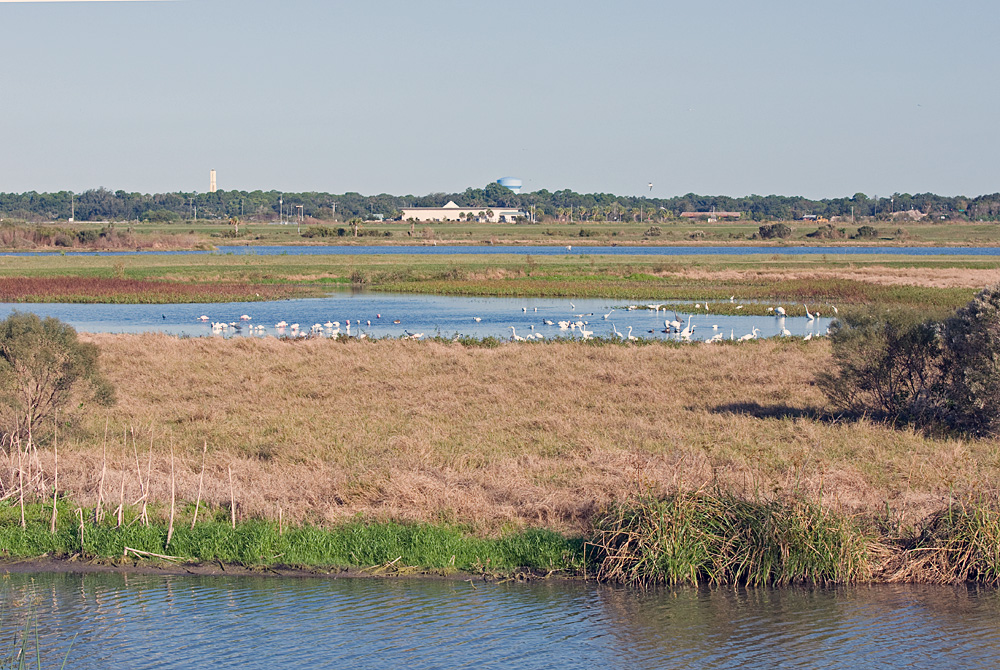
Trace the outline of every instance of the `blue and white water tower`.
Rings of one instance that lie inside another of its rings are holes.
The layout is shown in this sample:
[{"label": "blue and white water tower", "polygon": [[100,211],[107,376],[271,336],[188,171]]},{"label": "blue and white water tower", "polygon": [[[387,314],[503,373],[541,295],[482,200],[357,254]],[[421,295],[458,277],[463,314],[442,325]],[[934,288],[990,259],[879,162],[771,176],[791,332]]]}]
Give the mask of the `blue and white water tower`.
[{"label": "blue and white water tower", "polygon": [[522,186],[522,180],[512,177],[505,177],[497,180],[498,184],[507,188],[516,193],[520,193]]}]

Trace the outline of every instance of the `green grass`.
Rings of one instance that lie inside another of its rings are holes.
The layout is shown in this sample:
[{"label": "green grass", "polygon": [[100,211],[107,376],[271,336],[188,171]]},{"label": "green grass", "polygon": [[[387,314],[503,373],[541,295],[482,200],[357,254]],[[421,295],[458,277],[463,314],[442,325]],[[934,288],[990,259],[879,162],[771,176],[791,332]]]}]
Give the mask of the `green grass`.
[{"label": "green grass", "polygon": [[[663,245],[690,244],[857,245],[988,245],[1000,243],[1000,226],[979,222],[855,222],[832,222],[835,228],[844,228],[850,236],[862,225],[874,225],[880,233],[876,239],[820,239],[807,237],[821,225],[815,222],[790,221],[791,236],[783,240],[752,240],[762,222],[744,221],[705,222],[674,219],[666,221],[576,222],[550,220],[535,224],[491,224],[459,222],[412,224],[405,222],[363,223],[361,229],[365,236],[354,238],[351,226],[342,222],[321,221],[300,226],[245,222],[238,237],[233,237],[231,228],[226,221],[186,221],[182,223],[118,223],[116,229],[129,232],[138,241],[147,238],[169,243],[171,238],[178,238],[177,249],[190,244],[192,239],[203,245],[259,244],[264,245],[310,244],[319,242],[337,244],[416,244],[429,242],[460,243],[587,245],[636,244]],[[106,225],[81,222],[72,225],[62,222],[50,224],[21,224],[24,229],[99,230]],[[320,226],[332,229],[345,228],[345,237],[306,238],[299,232]],[[652,225],[660,228],[660,235],[646,235]]]},{"label": "green grass", "polygon": [[[539,297],[599,297],[633,301],[687,300],[691,302],[710,301],[718,312],[735,309],[724,304],[734,294],[738,301],[763,301],[797,303],[869,304],[952,308],[967,302],[980,286],[965,288],[941,288],[913,285],[909,282],[879,283],[851,277],[853,271],[874,267],[885,273],[992,270],[1000,266],[1000,259],[958,256],[943,257],[855,256],[832,255],[808,256],[597,256],[561,255],[557,256],[473,255],[459,253],[443,256],[400,255],[386,256],[240,256],[227,254],[117,257],[0,257],[0,278],[87,278],[160,281],[190,286],[189,293],[211,299],[220,283],[275,287],[294,296],[315,296],[325,290],[354,285],[370,290],[451,295]],[[168,300],[152,290],[141,301]],[[837,277],[809,274],[830,271],[842,273]],[[32,295],[33,300],[44,301],[45,295]],[[119,302],[136,300],[122,296]]]},{"label": "green grass", "polygon": [[752,500],[725,493],[678,493],[662,499],[646,496],[616,504],[596,519],[594,535],[587,545],[593,559],[600,563],[598,578],[640,586],[659,584],[729,584],[762,585],[800,583],[842,583],[866,578],[869,565],[869,538],[846,519],[803,501]]},{"label": "green grass", "polygon": [[479,574],[500,577],[529,572],[536,574],[593,575],[599,580],[645,588],[661,584],[768,585],[845,583],[866,581],[1000,584],[1000,514],[994,500],[961,501],[932,516],[925,524],[901,536],[898,528],[889,533],[878,519],[851,519],[806,500],[750,498],[727,493],[697,491],[658,497],[646,494],[615,503],[596,516],[587,538],[571,538],[543,529],[518,530],[495,538],[478,537],[457,526],[356,521],[325,528],[307,525],[281,529],[274,521],[248,520],[231,527],[223,510],[193,527],[179,522],[168,545],[168,526],[161,520],[145,526],[133,515],[119,528],[111,517],[94,523],[92,509],[84,512],[83,530],[72,506],[60,500],[60,522],[55,533],[48,531],[49,503],[26,504],[26,528],[21,528],[18,505],[0,506],[0,542],[4,559],[77,556],[119,563],[143,559],[125,549],[169,556],[191,563],[218,563],[252,568],[285,567],[358,570],[381,574],[422,572]]},{"label": "green grass", "polygon": [[582,540],[569,538],[544,530],[521,530],[492,539],[473,536],[456,527],[425,524],[369,523],[359,521],[328,528],[304,525],[279,530],[277,522],[250,519],[233,526],[218,518],[200,522],[192,529],[189,523],[176,523],[171,541],[167,544],[168,525],[161,520],[144,526],[133,516],[118,528],[111,517],[94,524],[92,510],[84,511],[83,537],[76,510],[61,501],[57,532],[49,533],[48,521],[52,505],[33,503],[26,508],[27,528],[20,527],[20,508],[16,505],[0,508],[0,544],[7,558],[30,558],[43,555],[60,556],[81,555],[85,557],[118,560],[125,556],[125,548],[178,557],[188,561],[224,563],[249,567],[284,566],[327,568],[370,568],[390,565],[396,570],[413,567],[425,570],[510,574],[523,570],[543,572],[556,571],[574,573],[582,568]]}]

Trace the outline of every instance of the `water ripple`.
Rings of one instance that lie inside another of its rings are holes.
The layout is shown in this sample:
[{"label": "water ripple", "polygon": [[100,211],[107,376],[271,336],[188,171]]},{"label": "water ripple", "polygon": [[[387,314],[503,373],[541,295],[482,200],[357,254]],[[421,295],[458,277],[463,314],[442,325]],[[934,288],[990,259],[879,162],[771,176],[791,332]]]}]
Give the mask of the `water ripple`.
[{"label": "water ripple", "polygon": [[907,586],[881,586],[828,589],[687,589],[647,592],[572,583],[472,585],[463,582],[356,580],[144,577],[113,575],[9,575],[0,587],[4,616],[0,624],[1,641],[8,642],[30,616],[37,620],[45,667],[58,667],[74,635],[69,668],[323,668],[545,668],[570,667],[651,668],[762,668],[995,667],[1000,660],[1000,597],[994,590]]}]

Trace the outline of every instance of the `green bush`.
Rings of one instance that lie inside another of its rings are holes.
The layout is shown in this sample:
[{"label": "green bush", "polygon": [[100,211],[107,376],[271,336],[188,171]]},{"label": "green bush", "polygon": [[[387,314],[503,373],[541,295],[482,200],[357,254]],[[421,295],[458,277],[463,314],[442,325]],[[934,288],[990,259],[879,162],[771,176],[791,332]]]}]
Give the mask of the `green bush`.
[{"label": "green bush", "polygon": [[901,423],[924,423],[934,412],[935,395],[940,378],[940,351],[939,325],[925,319],[921,313],[909,310],[896,310],[882,314],[871,309],[849,314],[834,322],[831,333],[836,370],[820,373],[817,382],[837,410],[856,415],[865,415]]},{"label": "green bush", "polygon": [[982,291],[944,323],[942,334],[944,355],[941,362],[943,379],[942,421],[951,428],[974,435],[996,434],[1000,428],[1000,286],[992,286]]},{"label": "green bush", "polygon": [[846,229],[842,228],[836,228],[831,224],[826,224],[821,226],[815,231],[806,235],[808,238],[831,239],[842,239],[846,237]]},{"label": "green bush", "polygon": [[951,430],[974,436],[986,436],[1000,433],[1000,285],[982,290],[973,300],[946,319],[929,317],[926,313],[900,310],[881,313],[871,310],[851,313],[834,322],[831,330],[835,370],[819,374],[817,382],[836,409],[844,412],[928,428]]},{"label": "green bush", "polygon": [[114,390],[98,371],[98,348],[93,344],[80,342],[74,329],[66,323],[51,317],[41,318],[34,314],[15,311],[0,323],[0,418],[3,422],[0,426],[3,432],[21,437],[36,433],[43,420],[47,423],[85,385],[90,387],[93,399],[102,404],[109,405],[114,403]]},{"label": "green bush", "polygon": [[879,233],[878,229],[872,226],[865,225],[859,227],[855,236],[855,239],[873,239],[878,237]]},{"label": "green bush", "polygon": [[785,224],[781,223],[775,224],[766,224],[759,227],[758,234],[761,239],[773,239],[777,238],[781,239],[785,239],[791,236],[793,232],[792,228]]}]

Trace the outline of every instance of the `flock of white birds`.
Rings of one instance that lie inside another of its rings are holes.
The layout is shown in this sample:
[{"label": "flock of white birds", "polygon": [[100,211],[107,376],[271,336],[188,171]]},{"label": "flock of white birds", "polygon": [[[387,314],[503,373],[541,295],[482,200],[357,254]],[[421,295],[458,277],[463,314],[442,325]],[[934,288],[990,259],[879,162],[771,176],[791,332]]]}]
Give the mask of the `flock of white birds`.
[{"label": "flock of white birds", "polygon": [[[330,320],[306,326],[281,320],[273,325],[274,334],[279,337],[303,338],[310,337],[355,337],[365,340],[372,325],[372,320],[348,319],[343,322]],[[585,340],[594,338],[596,326],[587,319],[595,313],[577,312],[575,303],[569,302],[570,312],[565,319],[542,318],[539,326],[554,329],[549,337],[578,337]],[[610,330],[603,328],[601,337],[627,342],[642,339],[633,332],[635,327],[630,324],[624,332],[617,327],[612,317],[616,311],[629,312],[641,309],[668,312],[667,305],[660,303],[613,308],[595,323],[608,322]],[[661,333],[676,341],[691,341],[697,327],[692,321],[695,314],[688,314],[686,321],[671,309],[672,316],[663,320],[663,329],[653,328],[646,330],[651,336]],[[243,313],[236,322],[211,322],[211,330],[216,334],[238,333],[263,334],[268,332],[267,326],[251,323],[253,317]],[[727,338],[717,325],[712,325],[713,335],[703,341],[711,343],[727,340],[743,342],[759,338],[761,330],[755,326],[746,334],[737,337],[733,328]],[[511,341],[519,342],[545,340],[546,335],[536,330],[535,324],[529,324],[525,335],[518,334],[517,326],[509,326]],[[776,320],[777,336],[792,337],[792,332],[785,327],[786,310],[781,306],[767,308]],[[814,323],[820,316],[819,311],[810,312],[808,306],[804,305],[807,323]],[[403,339],[422,339],[424,333],[403,329]],[[695,309],[708,314],[711,306],[707,303],[695,303]],[[805,341],[826,334],[810,332],[804,334]],[[206,323],[211,321],[209,316],[203,315],[197,319]],[[480,324],[484,317],[474,316],[471,320]],[[381,314],[376,314],[376,324],[381,323]],[[730,296],[730,302],[735,304],[735,296]],[[739,311],[744,306],[740,304],[734,308]],[[522,312],[527,313],[529,308],[521,307]],[[838,309],[831,305],[835,315]],[[398,318],[391,323],[399,324]]]}]

